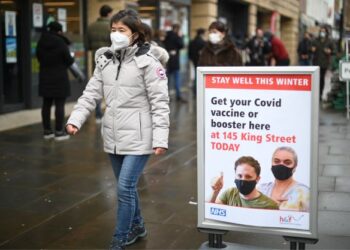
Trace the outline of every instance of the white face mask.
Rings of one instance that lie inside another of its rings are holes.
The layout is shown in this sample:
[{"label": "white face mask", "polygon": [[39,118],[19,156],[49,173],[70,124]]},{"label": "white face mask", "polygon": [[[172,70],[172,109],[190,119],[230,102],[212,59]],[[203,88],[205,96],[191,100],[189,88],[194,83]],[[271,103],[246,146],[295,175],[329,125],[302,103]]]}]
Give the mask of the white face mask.
[{"label": "white face mask", "polygon": [[320,36],[321,38],[325,38],[326,37],[326,33],[324,32],[320,32]]},{"label": "white face mask", "polygon": [[221,42],[222,39],[221,34],[217,33],[210,33],[209,36],[209,41],[213,44],[219,44],[217,43]]},{"label": "white face mask", "polygon": [[116,32],[112,32],[110,35],[110,37],[112,44],[112,49],[115,51],[123,49],[128,47],[130,43],[129,37],[117,31]]}]

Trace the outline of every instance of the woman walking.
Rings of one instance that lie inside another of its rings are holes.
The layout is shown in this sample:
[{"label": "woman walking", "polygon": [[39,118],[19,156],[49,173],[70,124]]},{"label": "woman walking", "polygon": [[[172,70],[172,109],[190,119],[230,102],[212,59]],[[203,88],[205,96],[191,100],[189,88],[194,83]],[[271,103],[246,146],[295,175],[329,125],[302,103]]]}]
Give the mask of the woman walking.
[{"label": "woman walking", "polygon": [[73,135],[77,133],[87,118],[94,109],[97,102],[104,98],[106,103],[106,109],[101,128],[104,142],[104,149],[109,155],[117,182],[118,207],[117,212],[117,223],[110,247],[112,249],[124,249],[126,245],[134,243],[138,238],[146,236],[147,232],[144,226],[137,190],[137,183],[149,157],[152,153],[159,155],[165,153],[168,147],[169,121],[169,99],[165,71],[160,63],[150,52],[150,45],[146,43],[140,19],[133,10],[123,10],[111,17],[111,47],[105,47],[98,50],[95,57],[96,67],[92,76],[83,94],[79,99],[67,123],[66,129],[68,133]]}]

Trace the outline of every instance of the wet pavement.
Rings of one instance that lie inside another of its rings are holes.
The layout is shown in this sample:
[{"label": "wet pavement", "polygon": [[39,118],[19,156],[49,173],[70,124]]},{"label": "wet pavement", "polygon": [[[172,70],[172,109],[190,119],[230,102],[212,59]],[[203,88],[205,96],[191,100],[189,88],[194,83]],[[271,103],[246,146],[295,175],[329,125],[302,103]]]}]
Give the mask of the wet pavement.
[{"label": "wet pavement", "polygon": [[[40,123],[16,129],[0,132],[0,249],[107,249],[109,244],[115,223],[115,211],[116,203],[114,178],[107,156],[102,150],[102,142],[98,126],[91,117],[78,135],[66,141],[43,140]],[[159,157],[152,156],[141,178],[139,187],[142,209],[149,236],[128,248],[132,249],[198,249],[207,239],[207,235],[197,232],[197,206],[192,204],[197,201],[196,138],[196,117],[194,103],[171,103],[171,127],[169,151],[165,156]],[[349,152],[350,140],[350,124],[341,112],[321,111],[320,119],[319,210],[319,243],[315,245],[308,245],[306,249],[350,249],[350,156]],[[276,249],[288,249],[290,245],[280,236],[235,232],[230,232],[223,236],[224,241]]]}]

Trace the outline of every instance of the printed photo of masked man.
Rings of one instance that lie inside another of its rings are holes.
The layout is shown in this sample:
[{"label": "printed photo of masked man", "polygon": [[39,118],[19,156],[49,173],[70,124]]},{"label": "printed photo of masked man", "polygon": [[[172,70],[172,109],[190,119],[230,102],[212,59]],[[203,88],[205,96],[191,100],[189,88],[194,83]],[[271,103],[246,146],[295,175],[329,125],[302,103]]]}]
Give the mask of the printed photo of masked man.
[{"label": "printed photo of masked man", "polygon": [[272,209],[276,210],[279,209],[278,203],[258,190],[256,187],[260,179],[261,168],[259,162],[250,156],[243,156],[236,160],[234,165],[234,169],[235,173],[232,177],[232,184],[234,183],[236,187],[231,187],[227,189],[222,191],[224,184],[224,179],[223,172],[218,176],[213,179],[211,183],[212,192],[211,196],[207,202],[213,203],[241,207],[261,209]]}]

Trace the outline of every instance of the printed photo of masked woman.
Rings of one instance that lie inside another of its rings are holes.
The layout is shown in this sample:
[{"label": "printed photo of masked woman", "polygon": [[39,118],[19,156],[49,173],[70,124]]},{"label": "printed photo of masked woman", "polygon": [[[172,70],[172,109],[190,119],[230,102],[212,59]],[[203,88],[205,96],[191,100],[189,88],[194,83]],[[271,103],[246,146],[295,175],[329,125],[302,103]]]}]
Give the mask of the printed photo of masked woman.
[{"label": "printed photo of masked woman", "polygon": [[273,152],[271,161],[271,170],[275,179],[270,182],[264,183],[258,186],[258,190],[265,195],[269,197],[273,200],[278,204],[280,210],[300,211],[305,212],[309,212],[310,196],[310,188],[306,185],[296,180],[294,175],[298,169],[298,156],[294,149],[290,147],[284,146],[283,147],[279,147]]}]

